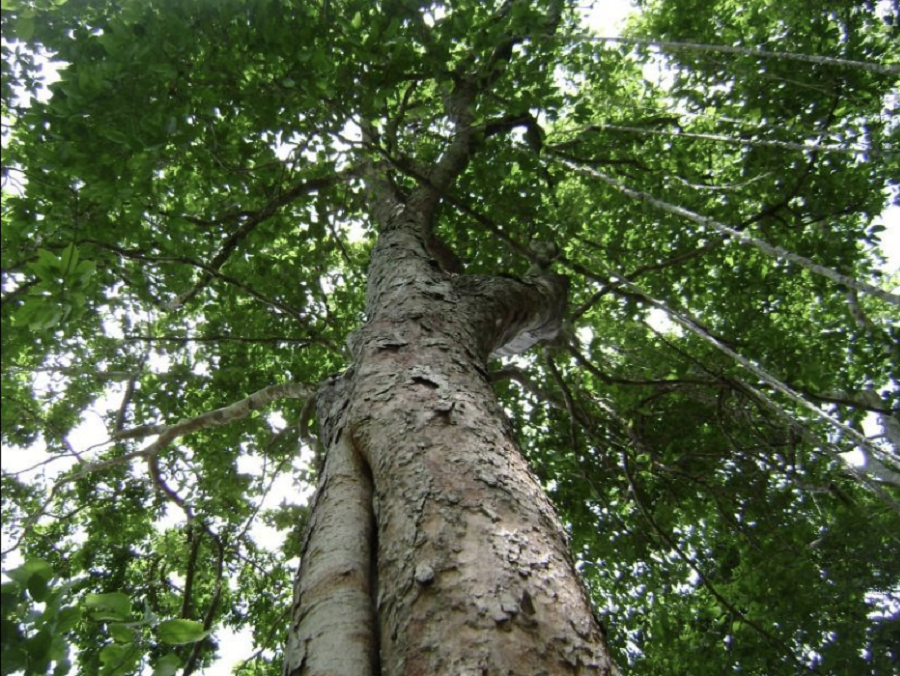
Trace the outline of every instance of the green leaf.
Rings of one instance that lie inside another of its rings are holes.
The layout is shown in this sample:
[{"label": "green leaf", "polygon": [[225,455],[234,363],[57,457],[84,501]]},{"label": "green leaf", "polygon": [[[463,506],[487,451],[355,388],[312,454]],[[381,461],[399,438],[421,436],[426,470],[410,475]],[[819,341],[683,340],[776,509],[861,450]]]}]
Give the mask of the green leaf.
[{"label": "green leaf", "polygon": [[46,303],[41,303],[37,308],[34,315],[34,319],[29,324],[31,328],[39,331],[53,328],[62,322],[68,316],[68,308],[56,306]]},{"label": "green leaf", "polygon": [[88,593],[85,598],[85,606],[88,610],[93,618],[99,620],[114,620],[125,621],[131,616],[131,601],[129,597],[123,593],[119,592],[100,594]]},{"label": "green leaf", "polygon": [[103,666],[100,671],[100,676],[125,676],[131,672],[137,664],[141,656],[141,652],[132,644],[127,645],[111,644],[101,649],[99,653],[99,660]]},{"label": "green leaf", "polygon": [[76,606],[69,606],[61,609],[56,621],[56,632],[61,633],[65,633],[71,631],[75,627],[82,617],[82,612],[80,607]]},{"label": "green leaf", "polygon": [[41,559],[32,559],[27,561],[19,567],[10,571],[6,571],[6,575],[11,579],[23,587],[27,587],[32,578],[36,577],[45,583],[52,579],[54,574],[53,569],[49,563]]},{"label": "green leaf", "polygon": [[55,327],[63,319],[65,312],[58,306],[52,303],[49,298],[39,297],[41,298],[29,298],[12,316],[14,326],[21,327],[27,327],[36,331],[40,331]]},{"label": "green leaf", "polygon": [[153,673],[153,676],[175,676],[181,666],[181,660],[176,654],[169,654],[162,657],[157,660]]},{"label": "green leaf", "polygon": [[118,623],[112,623],[108,625],[109,633],[116,642],[121,643],[125,643],[132,642],[135,638],[135,633],[134,629],[124,624]]},{"label": "green leaf", "polygon": [[116,129],[110,128],[102,130],[101,134],[107,139],[121,145],[130,145],[130,138],[122,132]]},{"label": "green leaf", "polygon": [[78,265],[80,257],[77,247],[73,244],[69,244],[64,250],[60,256],[60,266],[64,276],[65,276],[74,271]]},{"label": "green leaf", "polygon": [[53,252],[43,249],[39,249],[37,253],[37,260],[33,262],[29,263],[28,267],[43,281],[54,281],[58,279],[63,268],[60,260]]},{"label": "green leaf", "polygon": [[92,261],[82,260],[75,268],[73,271],[78,283],[83,285],[96,273],[96,263]]},{"label": "green leaf", "polygon": [[172,619],[161,622],[157,630],[158,637],[161,642],[175,645],[179,645],[193,643],[203,639],[209,635],[210,631],[203,629],[202,623],[190,620],[182,619]]},{"label": "green leaf", "polygon": [[45,628],[40,631],[25,642],[23,648],[27,656],[29,667],[29,671],[33,673],[41,673],[45,671],[48,663],[51,659],[50,654],[53,638],[49,630]]},{"label": "green leaf", "polygon": [[47,580],[40,576],[34,575],[29,579],[27,587],[29,593],[34,600],[40,603],[44,601],[50,589]]},{"label": "green leaf", "polygon": [[3,584],[0,590],[0,612],[2,612],[2,617],[6,618],[12,614],[14,610],[18,608],[19,604],[23,597],[22,588],[18,583],[9,582]]},{"label": "green leaf", "polygon": [[28,41],[34,36],[35,23],[34,17],[28,16],[21,16],[16,20],[14,28],[14,34],[19,40]]}]

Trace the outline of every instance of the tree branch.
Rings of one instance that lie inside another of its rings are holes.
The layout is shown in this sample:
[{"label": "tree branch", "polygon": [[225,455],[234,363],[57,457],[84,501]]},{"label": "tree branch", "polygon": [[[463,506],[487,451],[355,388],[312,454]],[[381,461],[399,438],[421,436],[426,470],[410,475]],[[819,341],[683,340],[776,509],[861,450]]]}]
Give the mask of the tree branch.
[{"label": "tree branch", "polygon": [[578,173],[598,179],[622,193],[636,200],[648,203],[663,211],[683,217],[705,227],[709,227],[724,235],[732,238],[743,244],[752,246],[772,257],[792,262],[810,271],[830,279],[842,285],[874,296],[893,305],[900,306],[900,295],[894,294],[863,281],[852,278],[778,246],[771,245],[764,241],[710,218],[658,199],[647,193],[634,190],[629,188],[617,180],[592,168],[576,164],[560,156],[555,156],[558,162]]},{"label": "tree branch", "polygon": [[287,336],[245,337],[230,335],[196,336],[175,336],[171,335],[161,336],[135,335],[125,335],[124,340],[129,341],[152,342],[201,343],[232,342],[252,344],[291,344],[303,347],[314,344],[323,344],[318,341]]},{"label": "tree branch", "polygon": [[[491,88],[501,76],[506,65],[512,60],[514,46],[525,39],[524,35],[507,32],[498,41],[491,56],[479,67],[467,74],[463,73],[465,63],[456,70],[454,90],[445,98],[444,107],[446,116],[454,123],[455,132],[452,139],[440,158],[427,174],[428,183],[419,186],[411,198],[427,209],[433,209],[437,202],[466,167],[481,135],[480,130],[473,124],[475,117],[474,105],[477,97]],[[551,36],[556,30],[561,19],[563,4],[560,0],[553,0],[546,19],[543,32]],[[494,22],[503,20],[512,14],[513,2],[505,2],[499,9]]]},{"label": "tree branch", "polygon": [[695,43],[617,36],[565,35],[558,38],[562,40],[615,42],[638,45],[659,47],[663,50],[678,51],[697,51],[726,53],[763,58],[771,58],[833,66],[842,68],[861,69],[884,74],[900,74],[900,64],[887,64],[792,52],[774,51],[728,45]]},{"label": "tree branch", "polygon": [[[83,243],[88,243],[110,251],[128,259],[137,260],[158,264],[164,263],[189,265],[203,271],[212,277],[218,279],[243,291],[256,300],[270,308],[285,314],[296,320],[313,333],[305,319],[302,312],[278,300],[268,298],[245,283],[219,271],[202,262],[186,256],[159,256],[151,255],[135,249],[129,249],[97,240],[87,238],[79,241]],[[314,338],[308,342],[327,347],[337,353],[341,351],[328,341]],[[160,304],[164,309],[173,309],[176,305],[176,301]]]},{"label": "tree branch", "polygon": [[[626,287],[646,303],[663,311],[674,321],[730,357],[773,389],[804,409],[849,437],[855,442],[878,458],[885,457],[885,453],[862,434],[813,404],[783,382],[750,360],[739,354],[712,335],[691,318],[673,310],[663,303],[648,295],[639,287],[617,274],[618,280],[614,285]],[[877,486],[873,485],[858,469],[851,465],[844,463],[850,473],[863,484],[881,497],[884,502],[900,514],[900,505]],[[749,385],[744,385],[760,399],[767,402],[774,410],[783,411],[782,407],[758,390]],[[823,447],[831,448],[827,441]]]},{"label": "tree branch", "polygon": [[[607,130],[638,134],[714,141],[743,146],[759,146],[806,152],[837,153],[854,155],[865,154],[875,158],[879,155],[878,151],[863,147],[828,146],[811,143],[799,143],[773,140],[736,138],[719,134],[697,133],[656,129],[604,123],[595,123],[587,126],[572,130],[561,130],[557,133],[574,130],[580,134],[591,131]],[[550,148],[556,150],[567,147],[577,142],[573,139],[547,145]],[[756,177],[738,187],[742,187],[760,178]],[[711,189],[708,185],[703,188]]]},{"label": "tree branch", "polygon": [[578,437],[576,431],[576,421],[580,419],[576,412],[576,406],[571,391],[562,376],[553,360],[549,350],[544,347],[543,354],[547,367],[550,372],[553,379],[561,393],[562,393],[569,419],[569,427],[570,439],[572,446],[572,451],[578,454]]},{"label": "tree branch", "polygon": [[193,288],[182,294],[171,304],[173,309],[180,307],[201,292],[212,278],[214,272],[218,272],[238,246],[255,228],[273,215],[282,207],[302,196],[343,182],[362,173],[363,167],[357,165],[324,177],[311,178],[303,180],[271,200],[265,207],[245,217],[240,227],[228,236],[220,246],[219,250],[208,264],[203,266],[206,272]]},{"label": "tree branch", "polygon": [[153,435],[159,435],[157,439],[144,448],[110,460],[87,464],[80,471],[63,479],[62,482],[70,482],[96,471],[119,465],[138,457],[152,458],[177,438],[204,429],[225,425],[248,416],[254,411],[260,409],[274,401],[282,399],[307,399],[315,394],[315,388],[301,383],[281,383],[264,388],[237,402],[191,418],[184,419],[171,425],[146,425],[117,433],[112,436],[113,441],[142,438]]}]

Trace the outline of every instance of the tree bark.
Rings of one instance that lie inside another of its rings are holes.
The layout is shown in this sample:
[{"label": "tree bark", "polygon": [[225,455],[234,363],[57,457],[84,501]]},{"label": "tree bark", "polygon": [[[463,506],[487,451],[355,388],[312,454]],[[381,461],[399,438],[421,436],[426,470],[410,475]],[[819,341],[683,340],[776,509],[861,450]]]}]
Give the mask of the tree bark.
[{"label": "tree bark", "polygon": [[[490,387],[486,364],[490,354],[518,352],[558,331],[568,287],[562,276],[542,275],[520,279],[447,274],[429,255],[431,207],[413,200],[388,212],[369,267],[366,323],[351,340],[354,363],[319,399],[319,421],[328,452],[299,575],[285,669],[286,675],[538,675],[615,673],[601,630],[573,565],[559,520],[517,447],[512,430]],[[371,490],[370,512],[361,508]]]}]

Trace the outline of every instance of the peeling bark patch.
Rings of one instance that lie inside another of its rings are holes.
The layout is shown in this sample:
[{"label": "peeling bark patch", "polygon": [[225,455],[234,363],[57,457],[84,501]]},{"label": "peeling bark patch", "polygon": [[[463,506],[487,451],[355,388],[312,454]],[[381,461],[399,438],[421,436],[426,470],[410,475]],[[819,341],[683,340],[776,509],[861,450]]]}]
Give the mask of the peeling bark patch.
[{"label": "peeling bark patch", "polygon": [[530,594],[526,588],[523,592],[520,607],[523,613],[528,616],[534,616],[536,613],[536,609],[534,605],[533,600]]},{"label": "peeling bark patch", "polygon": [[415,574],[415,579],[419,584],[424,586],[429,585],[434,582],[435,576],[435,572],[433,568],[426,564],[420,564],[416,567]]},{"label": "peeling bark patch", "polygon": [[448,380],[442,375],[425,366],[415,366],[409,370],[410,382],[418,384],[423,384],[432,389],[444,388],[448,387]]},{"label": "peeling bark patch", "polygon": [[498,522],[501,518],[496,512],[486,505],[482,504],[480,507],[482,513],[486,515],[490,519],[492,523]]},{"label": "peeling bark patch", "polygon": [[431,338],[423,341],[423,347],[435,347],[442,350],[448,350],[453,346],[448,340],[441,338]]},{"label": "peeling bark patch", "polygon": [[455,407],[455,402],[451,400],[440,400],[435,405],[433,409],[435,413],[434,417],[441,420],[443,423],[448,425],[453,424],[452,413]]},{"label": "peeling bark patch", "polygon": [[421,384],[432,389],[439,389],[441,385],[423,376],[413,376],[411,381],[416,384]]},{"label": "peeling bark patch", "polygon": [[500,606],[502,611],[508,615],[511,616],[518,614],[520,608],[516,599],[508,592],[503,592],[500,597]]},{"label": "peeling bark patch", "polygon": [[381,337],[383,338],[378,338],[373,341],[373,345],[376,349],[385,351],[396,352],[410,344],[407,341],[399,337]]},{"label": "peeling bark patch", "polygon": [[364,395],[364,399],[375,401],[386,401],[392,398],[395,385],[398,379],[397,375],[381,375],[382,382],[377,384],[377,388],[373,388],[372,391],[368,392]]},{"label": "peeling bark patch", "polygon": [[485,484],[490,487],[495,487],[499,485],[500,481],[497,476],[493,474],[482,469],[478,469],[475,474],[476,479],[477,479]]},{"label": "peeling bark patch", "polygon": [[451,400],[441,400],[434,406],[434,410],[439,413],[445,414],[449,414],[453,409],[455,405],[455,402]]}]

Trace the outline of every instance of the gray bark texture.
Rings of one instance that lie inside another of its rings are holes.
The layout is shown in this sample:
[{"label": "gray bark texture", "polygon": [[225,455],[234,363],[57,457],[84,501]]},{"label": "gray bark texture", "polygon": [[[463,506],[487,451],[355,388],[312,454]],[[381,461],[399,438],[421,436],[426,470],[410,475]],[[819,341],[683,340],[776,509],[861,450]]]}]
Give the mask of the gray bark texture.
[{"label": "gray bark texture", "polygon": [[490,355],[515,353],[557,333],[566,303],[567,279],[547,273],[521,279],[459,275],[446,272],[429,253],[431,207],[413,199],[392,209],[382,208],[381,232],[369,267],[366,322],[352,340],[353,366],[320,389],[318,412],[322,441],[327,451],[297,581],[284,672],[290,676],[504,676],[617,673],[569,553],[560,521],[517,447],[512,431],[491,387],[486,367]]}]

